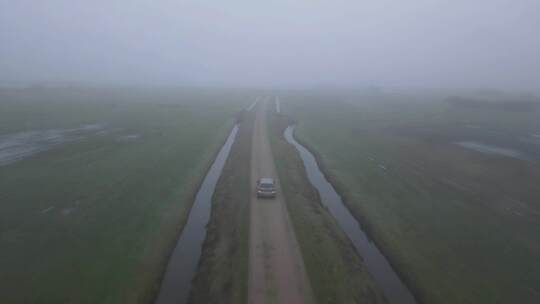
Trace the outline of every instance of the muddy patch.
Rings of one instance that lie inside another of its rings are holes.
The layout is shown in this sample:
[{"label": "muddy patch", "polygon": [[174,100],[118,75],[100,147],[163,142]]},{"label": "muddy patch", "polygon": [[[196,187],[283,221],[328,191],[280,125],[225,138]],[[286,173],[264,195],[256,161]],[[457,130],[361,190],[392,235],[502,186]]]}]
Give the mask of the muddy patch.
[{"label": "muddy patch", "polygon": [[70,141],[78,140],[101,131],[106,127],[102,124],[86,124],[76,128],[36,130],[19,132],[0,136],[0,167],[29,157],[52,148],[63,143]]}]

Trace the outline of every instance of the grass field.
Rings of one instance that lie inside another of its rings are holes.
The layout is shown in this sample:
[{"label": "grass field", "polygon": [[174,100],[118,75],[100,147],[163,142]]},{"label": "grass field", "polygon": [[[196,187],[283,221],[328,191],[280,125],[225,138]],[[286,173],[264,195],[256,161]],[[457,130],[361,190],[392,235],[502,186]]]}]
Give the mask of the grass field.
[{"label": "grass field", "polygon": [[19,151],[8,146],[28,140],[21,149],[28,153],[24,158],[11,160],[0,167],[0,292],[3,303],[146,303],[153,300],[169,254],[183,225],[197,187],[234,122],[236,113],[253,101],[249,93],[230,90],[179,89],[74,89],[0,90],[0,137],[5,157]]},{"label": "grass field", "polygon": [[330,213],[322,206],[317,191],[308,181],[302,161],[295,148],[284,140],[283,133],[289,122],[285,116],[269,112],[269,134],[282,190],[300,247],[316,302],[321,304],[326,303],[386,303],[382,293],[367,270],[362,259],[358,256],[349,240]]},{"label": "grass field", "polygon": [[[423,303],[538,303],[540,299],[540,190],[539,146],[535,138],[540,132],[540,113],[536,111],[509,111],[493,108],[465,108],[443,102],[445,95],[429,94],[387,94],[365,95],[339,92],[297,93],[281,94],[281,110],[298,122],[297,136],[318,154],[324,169],[343,196],[349,208],[375,240]],[[463,141],[485,144],[495,148],[484,153],[457,145]],[[527,157],[519,158],[497,154],[497,148],[511,149]]]}]

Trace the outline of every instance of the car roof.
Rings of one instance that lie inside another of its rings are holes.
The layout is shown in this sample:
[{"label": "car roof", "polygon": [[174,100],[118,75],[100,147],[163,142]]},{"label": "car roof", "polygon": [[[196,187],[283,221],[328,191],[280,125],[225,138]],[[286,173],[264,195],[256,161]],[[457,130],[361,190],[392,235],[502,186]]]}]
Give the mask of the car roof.
[{"label": "car roof", "polygon": [[258,181],[262,184],[274,184],[274,180],[271,178],[262,178]]}]

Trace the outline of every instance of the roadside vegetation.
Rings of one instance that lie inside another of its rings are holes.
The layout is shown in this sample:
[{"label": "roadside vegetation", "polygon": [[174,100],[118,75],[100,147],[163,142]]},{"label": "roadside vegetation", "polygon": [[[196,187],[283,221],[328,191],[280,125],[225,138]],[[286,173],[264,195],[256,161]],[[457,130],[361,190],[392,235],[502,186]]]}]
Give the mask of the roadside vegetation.
[{"label": "roadside vegetation", "polygon": [[[0,294],[4,303],[147,303],[153,300],[170,253],[183,226],[199,183],[234,123],[236,113],[253,101],[248,94],[230,90],[178,89],[114,89],[106,90],[74,88],[70,89],[17,89],[0,91],[0,127],[1,151],[8,161],[0,166]],[[28,152],[19,159],[12,157],[18,148]]]},{"label": "roadside vegetation", "polygon": [[386,303],[385,299],[349,240],[330,213],[322,206],[317,192],[308,181],[302,161],[293,146],[287,143],[283,136],[283,132],[290,121],[283,115],[268,112],[269,132],[273,153],[282,187],[282,192],[285,198],[289,212],[300,247],[316,302],[320,304],[329,303]]},{"label": "roadside vegetation", "polygon": [[[425,303],[513,303],[537,303],[540,299],[540,204],[540,169],[537,162],[540,157],[540,113],[537,108],[501,105],[500,101],[486,105],[476,101],[472,107],[453,102],[443,94],[401,94],[334,92],[304,93],[295,92],[281,95],[281,111],[295,119],[298,124],[296,134],[303,143],[315,151],[324,171],[344,198],[347,206],[376,242],[420,300]],[[470,150],[463,142],[477,143]]]},{"label": "roadside vegetation", "polygon": [[221,304],[234,303],[246,303],[247,297],[249,254],[249,224],[250,184],[250,162],[251,158],[254,114],[249,112],[243,112],[239,117],[239,131],[217,185],[212,200],[212,208],[210,220],[207,226],[207,233],[197,273],[194,279],[188,303],[198,304],[217,303]]}]

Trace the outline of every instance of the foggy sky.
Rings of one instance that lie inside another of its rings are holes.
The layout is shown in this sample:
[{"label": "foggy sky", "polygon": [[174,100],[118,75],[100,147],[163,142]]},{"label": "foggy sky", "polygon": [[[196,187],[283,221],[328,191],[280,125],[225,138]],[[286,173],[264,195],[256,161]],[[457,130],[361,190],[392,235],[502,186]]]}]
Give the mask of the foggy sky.
[{"label": "foggy sky", "polygon": [[540,0],[371,0],[269,0],[265,1],[233,0],[212,1],[208,0],[177,1],[163,0],[0,0],[0,82],[83,82],[109,84],[220,85],[243,86],[274,85],[366,85],[432,87],[481,87],[537,90],[540,86]]}]

